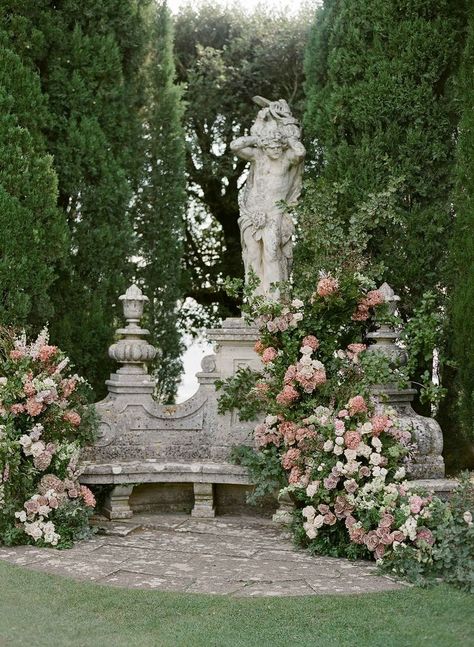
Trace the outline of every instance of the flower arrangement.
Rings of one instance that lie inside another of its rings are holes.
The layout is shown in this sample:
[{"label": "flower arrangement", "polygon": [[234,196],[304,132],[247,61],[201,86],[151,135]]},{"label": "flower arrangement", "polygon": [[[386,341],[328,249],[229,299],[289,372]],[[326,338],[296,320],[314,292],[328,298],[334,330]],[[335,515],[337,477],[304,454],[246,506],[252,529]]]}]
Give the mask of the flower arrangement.
[{"label": "flower arrangement", "polygon": [[89,533],[88,519],[95,505],[94,495],[88,488],[79,484],[79,455],[81,447],[92,440],[94,435],[94,418],[92,410],[86,403],[87,385],[83,379],[69,371],[69,360],[57,347],[49,344],[48,332],[45,328],[33,343],[28,343],[25,334],[18,336],[3,328],[0,338],[0,542],[8,545],[23,543],[66,547]]},{"label": "flower arrangement", "polygon": [[[280,303],[258,299],[249,301],[247,317],[258,326],[261,335],[254,349],[262,358],[263,370],[251,379],[249,369],[244,370],[222,385],[221,411],[232,408],[243,409],[248,419],[260,413],[266,415],[254,429],[254,448],[240,447],[234,450],[234,460],[248,467],[259,494],[267,494],[277,486],[292,497],[296,505],[293,528],[297,542],[306,546],[313,552],[350,557],[374,558],[387,569],[414,579],[426,574],[435,561],[441,527],[452,514],[449,505],[428,493],[411,490],[406,475],[413,448],[411,434],[400,425],[395,412],[374,395],[374,385],[395,384],[406,386],[408,378],[402,367],[393,364],[393,360],[368,349],[363,341],[372,317],[389,317],[383,296],[363,275],[347,273],[338,277],[323,274],[310,295]],[[466,539],[472,512],[467,508],[463,531]],[[422,570],[409,567],[414,562],[425,565]],[[255,404],[249,412],[249,401]]]}]

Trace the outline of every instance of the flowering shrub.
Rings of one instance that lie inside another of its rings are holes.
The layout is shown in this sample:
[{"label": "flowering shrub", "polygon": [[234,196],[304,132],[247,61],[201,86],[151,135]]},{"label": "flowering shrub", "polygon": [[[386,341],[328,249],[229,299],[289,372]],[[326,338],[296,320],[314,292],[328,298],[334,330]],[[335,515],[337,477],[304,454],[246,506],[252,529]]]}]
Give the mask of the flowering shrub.
[{"label": "flowering shrub", "polygon": [[284,491],[291,495],[296,505],[293,527],[297,541],[315,552],[348,557],[373,557],[392,571],[413,578],[405,562],[426,563],[435,560],[441,542],[440,527],[450,518],[449,506],[430,494],[410,490],[405,476],[412,449],[410,433],[399,426],[395,412],[373,395],[375,386],[394,382],[406,387],[407,378],[402,368],[392,364],[389,358],[367,350],[364,339],[370,317],[378,310],[385,317],[382,295],[363,277],[355,273],[337,278],[323,274],[311,295],[283,303],[266,302],[260,298],[250,302],[247,316],[259,326],[260,336],[254,349],[262,356],[263,371],[250,379],[248,369],[243,382],[241,373],[224,385],[221,410],[245,403],[245,414],[249,418],[249,403],[255,403],[252,413],[267,414],[254,430],[254,449],[241,447],[234,452],[234,458],[248,467],[260,493],[269,492],[262,480],[271,474],[271,486],[285,480]]},{"label": "flowering shrub", "polygon": [[4,328],[1,332],[0,344],[0,543],[8,544],[31,543],[64,547],[69,546],[76,539],[87,535],[89,531],[88,518],[95,505],[94,496],[88,488],[79,484],[78,458],[81,446],[93,439],[94,420],[91,409],[86,406],[86,385],[83,379],[68,372],[69,359],[55,346],[49,345],[47,329],[43,331],[33,343],[27,343],[25,335],[17,337]]}]

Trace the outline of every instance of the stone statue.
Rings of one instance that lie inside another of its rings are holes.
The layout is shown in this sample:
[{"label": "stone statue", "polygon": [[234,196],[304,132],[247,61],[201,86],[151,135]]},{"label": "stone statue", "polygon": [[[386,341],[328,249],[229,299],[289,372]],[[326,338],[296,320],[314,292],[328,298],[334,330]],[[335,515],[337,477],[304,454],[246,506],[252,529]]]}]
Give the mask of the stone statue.
[{"label": "stone statue", "polygon": [[279,298],[278,290],[270,292],[270,286],[274,283],[289,280],[292,262],[292,239],[294,228],[291,218],[285,211],[285,205],[294,206],[300,195],[302,184],[303,163],[306,151],[300,140],[301,131],[298,123],[285,100],[270,101],[261,97],[254,97],[254,102],[261,108],[248,136],[238,138],[230,144],[230,150],[243,159],[251,163],[248,176],[239,194],[241,244],[246,277],[253,271],[261,282],[256,293],[275,299]]}]

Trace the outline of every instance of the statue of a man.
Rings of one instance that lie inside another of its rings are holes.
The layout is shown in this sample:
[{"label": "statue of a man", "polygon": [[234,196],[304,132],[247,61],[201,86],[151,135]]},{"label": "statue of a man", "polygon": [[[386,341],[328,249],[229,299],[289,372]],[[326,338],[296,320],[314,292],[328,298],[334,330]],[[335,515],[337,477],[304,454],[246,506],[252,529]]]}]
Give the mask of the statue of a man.
[{"label": "statue of a man", "polygon": [[254,102],[261,107],[249,136],[237,138],[229,146],[235,154],[251,163],[248,176],[239,194],[240,225],[243,260],[247,278],[252,270],[261,281],[257,293],[278,299],[278,290],[271,292],[269,287],[274,283],[288,280],[291,272],[292,256],[292,238],[294,230],[293,222],[285,210],[285,205],[295,206],[301,191],[304,156],[306,151],[300,140],[301,130],[285,100],[269,101],[261,97],[254,97]]}]

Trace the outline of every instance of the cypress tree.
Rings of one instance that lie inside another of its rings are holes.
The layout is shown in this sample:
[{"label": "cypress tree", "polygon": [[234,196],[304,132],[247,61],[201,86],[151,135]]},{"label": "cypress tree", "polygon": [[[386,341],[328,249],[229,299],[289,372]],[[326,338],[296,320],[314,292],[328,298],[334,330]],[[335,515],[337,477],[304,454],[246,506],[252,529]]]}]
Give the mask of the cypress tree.
[{"label": "cypress tree", "polygon": [[28,326],[36,330],[53,315],[51,296],[58,260],[65,254],[67,247],[66,224],[62,213],[56,208],[57,192],[57,179],[51,156],[46,153],[42,132],[48,121],[45,98],[42,93],[38,76],[22,63],[21,59],[9,46],[7,35],[0,31],[0,273],[0,320],[2,324]]},{"label": "cypress tree", "polygon": [[173,32],[171,18],[165,2],[153,12],[151,24],[151,44],[146,69],[146,83],[147,95],[144,113],[144,143],[145,153],[142,185],[137,198],[137,230],[140,261],[138,274],[150,299],[148,310],[148,326],[152,334],[152,340],[160,351],[154,370],[157,380],[159,398],[166,403],[172,402],[176,392],[177,381],[182,369],[180,358],[182,347],[177,308],[177,303],[181,295],[181,266],[184,214],[186,199],[185,184],[185,140],[182,120],[184,111],[181,96],[181,89],[175,82],[175,69],[173,55]]},{"label": "cypress tree", "polygon": [[451,342],[452,357],[456,361],[458,396],[457,409],[459,429],[451,444],[451,449],[463,463],[472,467],[474,463],[474,452],[472,446],[474,438],[474,340],[471,327],[474,316],[474,88],[473,81],[474,59],[474,7],[470,8],[467,38],[458,84],[461,113],[456,165],[456,184],[454,196],[455,218],[450,258],[451,272],[451,296],[449,305],[450,319],[449,335]]},{"label": "cypress tree", "polygon": [[140,74],[145,54],[146,34],[144,8],[151,0],[86,0],[81,3],[69,0],[58,4],[45,0],[32,3],[25,0],[4,0],[1,11],[2,18],[18,52],[27,63],[38,70],[43,89],[49,98],[50,123],[44,132],[48,151],[53,154],[59,182],[58,205],[66,216],[70,233],[70,253],[61,270],[55,292],[55,316],[51,326],[53,339],[69,353],[79,370],[87,376],[99,394],[104,392],[104,381],[113,364],[106,359],[107,348],[113,339],[117,298],[131,280],[133,268],[131,260],[134,250],[131,204],[133,192],[139,184],[141,167],[140,110],[144,102]]},{"label": "cypress tree", "polygon": [[[460,0],[362,0],[326,0],[315,21],[306,56],[306,76],[307,107],[305,122],[310,158],[314,160],[311,173],[315,183],[309,196],[332,214],[326,220],[329,226],[340,227],[341,237],[354,249],[369,258],[372,266],[379,266],[379,279],[386,279],[401,294],[407,314],[419,303],[423,292],[441,285],[446,269],[446,242],[451,220],[450,195],[454,154],[454,137],[457,115],[451,90],[452,73],[457,67],[461,47],[464,13]],[[303,272],[320,264],[326,253],[315,235],[315,249],[302,253]],[[313,205],[306,203],[307,212]]]}]

